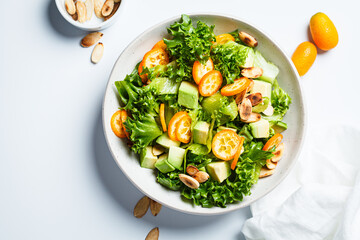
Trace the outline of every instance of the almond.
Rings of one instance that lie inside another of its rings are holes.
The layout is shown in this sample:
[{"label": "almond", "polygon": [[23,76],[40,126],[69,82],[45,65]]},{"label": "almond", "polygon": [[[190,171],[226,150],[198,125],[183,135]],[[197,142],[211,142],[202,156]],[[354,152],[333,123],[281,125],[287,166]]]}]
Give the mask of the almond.
[{"label": "almond", "polygon": [[69,14],[70,15],[74,15],[76,13],[76,9],[75,4],[73,0],[65,0],[65,6],[66,10]]},{"label": "almond", "polygon": [[153,216],[157,216],[160,211],[162,207],[163,206],[159,203],[151,199],[150,205],[150,209]]},{"label": "almond", "polygon": [[115,1],[114,7],[110,15],[109,15],[105,17],[104,18],[105,22],[106,21],[112,17],[116,12],[118,9],[120,5],[119,1],[117,4]]},{"label": "almond", "polygon": [[112,11],[114,7],[114,0],[106,0],[102,8],[101,12],[104,17],[105,17],[111,14]]},{"label": "almond", "polygon": [[192,176],[199,172],[198,168],[196,168],[196,167],[192,165],[188,165],[186,169],[186,172],[191,176]]},{"label": "almond", "polygon": [[259,67],[248,67],[250,68],[245,68],[241,70],[241,74],[246,77],[249,78],[259,78],[263,73],[263,69]]},{"label": "almond", "polygon": [[250,100],[252,106],[255,106],[259,104],[263,101],[262,96],[262,94],[260,93],[253,93],[249,95],[246,98]]},{"label": "almond", "polygon": [[155,145],[154,147],[153,145],[152,152],[154,156],[158,156],[165,152],[165,150],[162,146],[158,145]]},{"label": "almond", "polygon": [[251,115],[252,111],[252,107],[251,102],[248,98],[245,98],[238,106],[239,113],[241,120],[245,120],[244,121],[248,120]]},{"label": "almond", "polygon": [[93,45],[99,41],[103,35],[103,33],[99,32],[94,32],[87,34],[81,41],[81,46],[85,47],[89,47]]},{"label": "almond", "polygon": [[270,105],[268,105],[268,106],[263,112],[264,114],[268,116],[272,116],[274,112],[274,108]]},{"label": "almond", "polygon": [[273,174],[275,170],[274,169],[270,170],[266,168],[262,167],[260,171],[259,178],[263,178],[269,176]]},{"label": "almond", "polygon": [[76,11],[78,15],[78,21],[81,23],[85,22],[87,18],[87,12],[85,4],[81,1],[77,1],[75,5],[76,5]]},{"label": "almond", "polygon": [[274,163],[279,161],[282,157],[284,150],[285,146],[284,148],[284,143],[280,143],[276,148],[275,152],[273,152],[274,156],[271,159],[272,163],[273,161]]},{"label": "almond", "polygon": [[274,163],[270,160],[272,159],[268,159],[267,158],[266,163],[267,168],[271,170],[276,168],[277,163]]},{"label": "almond", "polygon": [[148,234],[145,239],[146,240],[158,240],[159,236],[159,231],[158,227],[154,228],[148,233]]},{"label": "almond", "polygon": [[148,210],[150,204],[150,200],[147,196],[143,196],[145,197],[141,198],[135,206],[134,209],[134,215],[136,218],[140,218],[144,216]]},{"label": "almond", "polygon": [[196,173],[193,177],[195,179],[200,183],[206,182],[209,178],[209,174],[203,171],[200,171]]},{"label": "almond", "polygon": [[114,0],[115,3],[120,3],[122,1],[120,0]]},{"label": "almond", "polygon": [[184,184],[190,188],[195,189],[199,188],[200,185],[198,181],[194,179],[194,178],[184,174],[179,174],[179,178]]},{"label": "almond", "polygon": [[79,20],[78,19],[78,16],[76,12],[74,13],[76,14],[71,15],[72,19],[75,21]]},{"label": "almond", "polygon": [[93,0],[86,0],[85,3],[87,14],[86,20],[90,20],[92,17],[94,10],[94,4]]},{"label": "almond", "polygon": [[242,122],[249,123],[256,122],[260,120],[261,119],[261,115],[258,113],[256,113],[252,112],[249,118],[246,120],[241,119]]},{"label": "almond", "polygon": [[94,48],[91,56],[91,60],[94,64],[98,63],[101,59],[103,55],[104,49],[103,42],[102,44],[101,42],[97,44]]},{"label": "almond", "polygon": [[239,31],[239,37],[242,42],[246,45],[250,47],[256,47],[258,44],[257,40],[252,36],[249,34],[245,32],[241,31],[240,33]]},{"label": "almond", "polygon": [[94,0],[94,9],[95,15],[99,18],[103,18],[101,11],[103,6],[103,1],[101,0]]}]

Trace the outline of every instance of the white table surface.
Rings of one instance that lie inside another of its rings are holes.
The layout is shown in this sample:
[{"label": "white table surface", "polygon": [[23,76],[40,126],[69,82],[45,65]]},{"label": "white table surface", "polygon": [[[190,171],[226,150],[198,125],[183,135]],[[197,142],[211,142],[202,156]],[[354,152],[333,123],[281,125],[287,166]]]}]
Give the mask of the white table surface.
[{"label": "white table surface", "polygon": [[[136,219],[132,214],[133,207],[142,194],[128,181],[113,160],[104,139],[101,118],[101,106],[106,83],[113,65],[121,52],[132,39],[149,27],[165,19],[181,14],[201,11],[227,13],[240,17],[265,30],[290,56],[298,44],[309,39],[308,26],[310,17],[318,11],[326,12],[336,24],[340,37],[339,45],[333,50],[319,54],[311,70],[301,80],[306,97],[309,127],[319,124],[347,123],[353,125],[359,124],[358,92],[360,88],[359,63],[360,16],[358,12],[359,6],[356,0],[350,1],[305,0],[296,2],[287,0],[277,1],[240,1],[186,0],[178,1],[152,0],[125,0],[123,14],[112,27],[103,31],[104,57],[97,66],[90,62],[91,49],[84,49],[78,45],[85,33],[74,28],[63,19],[56,8],[54,0],[10,1],[2,0],[0,53],[0,239],[143,239],[151,228],[158,226],[160,230],[160,239],[244,239],[241,230],[243,222],[251,216],[250,208],[246,208],[221,216],[204,217],[188,215],[164,208],[156,218],[148,213],[143,219]],[[311,131],[306,136],[311,138]]]}]

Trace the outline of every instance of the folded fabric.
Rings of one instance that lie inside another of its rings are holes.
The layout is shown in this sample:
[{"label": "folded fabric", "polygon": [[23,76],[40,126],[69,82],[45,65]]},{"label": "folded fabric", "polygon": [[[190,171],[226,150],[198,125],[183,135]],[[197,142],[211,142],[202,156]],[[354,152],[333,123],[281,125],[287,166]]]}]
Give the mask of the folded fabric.
[{"label": "folded fabric", "polygon": [[357,153],[360,141],[360,131],[352,127],[346,126],[317,126],[310,130],[303,151],[292,172],[270,193],[250,206],[253,216],[245,222],[242,230],[247,240],[295,240],[299,239],[314,240],[332,239],[341,240],[360,240],[360,189],[360,157]]}]

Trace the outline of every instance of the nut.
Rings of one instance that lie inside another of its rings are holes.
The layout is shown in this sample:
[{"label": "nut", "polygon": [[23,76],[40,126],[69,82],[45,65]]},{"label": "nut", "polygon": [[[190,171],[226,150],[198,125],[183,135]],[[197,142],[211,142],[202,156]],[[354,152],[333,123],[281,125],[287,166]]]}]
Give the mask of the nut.
[{"label": "nut", "polygon": [[250,80],[250,83],[248,87],[242,92],[236,95],[235,100],[236,104],[238,104],[242,102],[248,92],[253,88],[254,82],[252,79],[248,79]]},{"label": "nut", "polygon": [[159,203],[151,199],[150,204],[150,209],[153,216],[157,216],[160,211],[162,207],[163,206]]},{"label": "nut", "polygon": [[269,176],[273,174],[275,170],[274,169],[270,170],[264,167],[262,167],[260,171],[259,178],[263,178]]},{"label": "nut", "polygon": [[120,3],[122,1],[120,0],[114,0],[115,3]]},{"label": "nut", "polygon": [[200,183],[206,182],[209,178],[209,174],[203,171],[200,171],[196,173],[193,177],[195,179]]},{"label": "nut", "polygon": [[282,157],[284,150],[285,146],[284,148],[284,143],[280,143],[276,148],[275,152],[273,152],[273,156],[274,155],[271,159],[271,161],[275,163],[279,161]]},{"label": "nut", "polygon": [[246,77],[249,78],[259,78],[263,73],[263,69],[259,67],[248,67],[250,68],[245,68],[241,70],[241,74]]},{"label": "nut", "polygon": [[244,121],[248,120],[251,115],[252,111],[252,106],[251,101],[247,98],[245,98],[238,106],[239,113],[241,120],[245,120]]},{"label": "nut", "polygon": [[103,33],[99,32],[92,32],[94,33],[90,33],[85,36],[81,41],[81,46],[85,47],[89,47],[93,45],[100,40],[103,35]]},{"label": "nut", "polygon": [[249,34],[245,32],[241,31],[240,33],[239,31],[239,37],[241,41],[245,44],[250,47],[256,47],[258,44],[257,40],[252,36]]},{"label": "nut", "polygon": [[94,48],[91,56],[91,60],[94,64],[98,63],[101,59],[103,55],[104,49],[103,42],[102,44],[101,42],[97,44]]},{"label": "nut", "polygon": [[69,14],[70,15],[74,15],[76,13],[76,9],[75,4],[73,0],[65,0],[65,6],[66,10]]},{"label": "nut", "polygon": [[143,196],[145,197],[141,198],[135,206],[134,209],[134,215],[136,218],[140,218],[144,216],[148,210],[150,204],[150,200],[147,196]]},{"label": "nut", "polygon": [[274,112],[274,108],[270,105],[268,105],[268,106],[263,112],[264,114],[268,116],[272,116]]},{"label": "nut", "polygon": [[162,154],[162,152],[163,154],[165,150],[162,146],[158,145],[155,145],[154,147],[153,145],[152,152],[154,156],[158,156]]},{"label": "nut", "polygon": [[103,6],[103,1],[101,0],[94,0],[94,9],[95,15],[99,18],[103,18],[101,11]]},{"label": "nut", "polygon": [[190,188],[195,189],[199,188],[200,185],[198,181],[194,179],[194,178],[184,174],[179,174],[179,178],[184,184]]},{"label": "nut", "polygon": [[196,168],[196,167],[192,165],[188,165],[186,169],[186,172],[191,176],[192,176],[199,172],[198,168]]},{"label": "nut", "polygon": [[78,21],[81,23],[85,22],[87,18],[86,15],[87,17],[87,12],[85,4],[81,1],[78,1],[75,3],[76,7],[76,11],[78,15]]},{"label": "nut", "polygon": [[114,0],[106,0],[102,8],[101,12],[104,17],[105,17],[111,14],[112,11],[114,7]]},{"label": "nut", "polygon": [[266,163],[267,168],[271,170],[276,168],[277,163],[274,163],[270,160],[272,159],[268,159],[267,158]]},{"label": "nut", "polygon": [[105,22],[106,21],[112,17],[116,12],[118,9],[120,5],[120,2],[115,2],[114,7],[110,15],[109,15],[105,17],[104,18]]},{"label": "nut", "polygon": [[158,227],[156,227],[152,229],[148,234],[145,239],[146,240],[158,240],[159,236],[159,231]]},{"label": "nut", "polygon": [[255,93],[248,95],[246,98],[250,100],[252,106],[255,106],[259,104],[263,101],[262,96],[262,94],[260,93]]},{"label": "nut", "polygon": [[86,13],[86,17],[87,15],[86,20],[90,20],[92,17],[94,10],[94,4],[93,0],[86,0],[85,3],[87,14]]},{"label": "nut", "polygon": [[71,15],[72,19],[75,21],[79,20],[78,19],[78,16],[76,12],[74,13],[76,14]]},{"label": "nut", "polygon": [[249,123],[256,122],[260,120],[261,119],[261,115],[258,113],[256,113],[252,112],[249,118],[246,120],[241,119],[242,122]]}]

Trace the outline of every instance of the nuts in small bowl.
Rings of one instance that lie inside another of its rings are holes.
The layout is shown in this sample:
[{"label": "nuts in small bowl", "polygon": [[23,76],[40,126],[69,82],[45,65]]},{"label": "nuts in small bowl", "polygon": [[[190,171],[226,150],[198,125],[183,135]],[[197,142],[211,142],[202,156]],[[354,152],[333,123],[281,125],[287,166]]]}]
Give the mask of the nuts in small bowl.
[{"label": "nuts in small bowl", "polygon": [[74,26],[87,31],[96,31],[107,28],[113,24],[117,19],[120,14],[124,0],[55,0],[57,8],[61,14],[68,22]]}]

